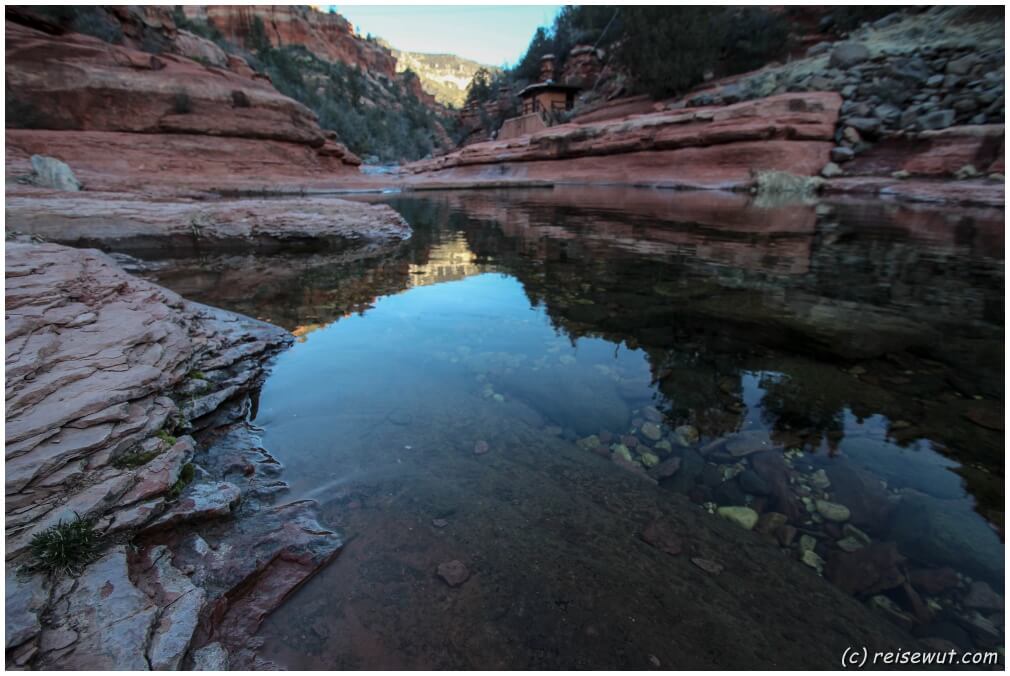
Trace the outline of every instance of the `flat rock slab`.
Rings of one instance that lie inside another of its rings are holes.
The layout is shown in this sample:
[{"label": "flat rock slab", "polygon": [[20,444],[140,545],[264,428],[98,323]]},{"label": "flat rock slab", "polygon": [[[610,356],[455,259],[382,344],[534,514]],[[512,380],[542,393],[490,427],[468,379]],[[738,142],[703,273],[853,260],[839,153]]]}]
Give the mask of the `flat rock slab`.
[{"label": "flat rock slab", "polygon": [[150,525],[148,529],[164,528],[187,522],[207,520],[228,516],[241,497],[241,492],[235,485],[229,482],[196,483],[184,492],[174,504],[158,519]]},{"label": "flat rock slab", "polygon": [[100,559],[86,568],[81,578],[65,580],[55,592],[58,604],[65,606],[66,611],[59,616],[60,625],[45,628],[40,637],[41,654],[37,666],[44,669],[79,670],[145,670],[149,668],[145,651],[158,611],[156,604],[129,580],[126,547],[122,546],[113,549]]},{"label": "flat rock slab", "polygon": [[152,500],[170,490],[194,447],[186,438],[136,469],[117,466],[117,460],[129,453],[146,452],[163,444],[157,436],[178,412],[168,394],[193,370],[212,362],[220,379],[214,385],[236,396],[254,386],[262,371],[262,360],[291,342],[290,334],[268,324],[186,301],[172,292],[123,272],[110,258],[97,252],[23,241],[6,242],[6,385],[5,470],[8,559],[24,552],[32,534],[74,514],[99,519],[113,511]]},{"label": "flat rock slab", "polygon": [[177,201],[153,201],[119,193],[71,194],[52,193],[9,198],[5,204],[8,228],[21,233],[42,236],[46,241],[76,246],[93,246],[124,251],[168,246],[180,249],[227,247],[229,251],[245,248],[274,248],[302,243],[317,247],[325,243],[372,241],[383,242],[407,239],[411,231],[405,220],[389,206],[347,201],[331,197],[302,198],[296,201],[257,199],[225,200],[213,202]]}]

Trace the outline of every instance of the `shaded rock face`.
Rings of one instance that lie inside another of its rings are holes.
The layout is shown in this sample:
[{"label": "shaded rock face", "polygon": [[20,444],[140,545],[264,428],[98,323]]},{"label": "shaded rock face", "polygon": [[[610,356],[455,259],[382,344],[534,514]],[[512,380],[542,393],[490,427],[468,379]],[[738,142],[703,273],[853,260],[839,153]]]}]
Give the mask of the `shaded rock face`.
[{"label": "shaded rock face", "polygon": [[571,180],[615,180],[667,182],[688,187],[741,187],[750,183],[753,171],[777,169],[805,175],[816,175],[828,160],[841,97],[833,93],[813,93],[800,95],[786,94],[714,109],[682,109],[593,123],[559,125],[537,133],[507,141],[472,144],[450,155],[409,165],[408,169],[429,181],[466,178],[491,181],[515,178],[558,181]]},{"label": "shaded rock face", "polygon": [[[263,362],[292,341],[289,334],[271,325],[183,300],[171,292],[122,272],[105,254],[55,245],[9,241],[6,246],[7,375],[6,392],[6,605],[7,665],[52,669],[175,669],[188,666],[254,663],[248,639],[265,616],[341,549],[341,539],[316,521],[313,501],[273,505],[286,486],[278,477],[281,467],[261,447],[253,431],[236,423],[249,411],[248,395],[263,380]],[[75,513],[91,521],[99,534],[132,537],[133,547],[111,546],[77,578],[47,578],[31,569],[16,575],[33,534]],[[208,644],[214,635],[217,647],[190,658],[190,651]],[[196,531],[213,530],[213,548]],[[172,435],[187,430],[203,439]],[[221,424],[235,431],[221,439]]]}]

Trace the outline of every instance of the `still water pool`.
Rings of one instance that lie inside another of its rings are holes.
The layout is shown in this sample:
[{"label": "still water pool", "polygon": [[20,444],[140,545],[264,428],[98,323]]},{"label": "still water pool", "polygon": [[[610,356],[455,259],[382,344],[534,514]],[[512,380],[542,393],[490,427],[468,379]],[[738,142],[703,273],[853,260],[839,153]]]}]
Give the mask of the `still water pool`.
[{"label": "still water pool", "polygon": [[342,554],[269,619],[262,631],[265,656],[288,668],[835,667],[834,650],[855,640],[976,649],[1003,643],[1003,212],[854,202],[813,205],[753,204],[747,196],[569,188],[520,192],[461,192],[384,198],[412,224],[413,239],[376,258],[352,253],[214,257],[171,261],[150,274],[190,298],[281,323],[299,339],[279,357],[262,391],[256,416],[266,448],[285,464],[291,499],[312,498],[348,542]]}]

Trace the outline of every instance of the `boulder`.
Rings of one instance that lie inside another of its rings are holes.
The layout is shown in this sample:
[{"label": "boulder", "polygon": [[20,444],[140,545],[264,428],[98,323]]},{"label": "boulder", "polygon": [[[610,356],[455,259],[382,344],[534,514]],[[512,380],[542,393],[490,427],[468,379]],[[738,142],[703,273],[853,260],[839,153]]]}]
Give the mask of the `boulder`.
[{"label": "boulder", "polygon": [[855,154],[851,148],[840,146],[832,148],[830,157],[834,163],[844,163],[854,158]]},{"label": "boulder", "polygon": [[830,481],[833,497],[835,501],[845,505],[849,510],[851,522],[856,526],[878,533],[885,525],[892,508],[888,493],[877,478],[865,471],[842,464],[834,464],[827,469],[826,473]]},{"label": "boulder", "polygon": [[947,128],[954,124],[956,113],[954,110],[946,109],[944,110],[936,110],[920,116],[917,121],[917,127],[922,130],[930,130]]},{"label": "boulder", "polygon": [[33,172],[31,180],[35,185],[51,188],[58,190],[75,192],[81,190],[81,185],[67,164],[55,158],[38,155],[32,155],[30,159]]},{"label": "boulder", "polygon": [[841,175],[845,172],[834,162],[829,162],[821,170],[821,175],[826,178],[833,178]]},{"label": "boulder", "polygon": [[846,69],[863,62],[870,58],[870,53],[868,48],[864,44],[850,41],[835,43],[829,58],[829,67],[835,68]]},{"label": "boulder", "polygon": [[867,595],[875,594],[901,585],[906,580],[900,569],[904,559],[893,542],[875,543],[851,552],[833,550],[829,556],[825,571],[826,578],[849,594]]}]

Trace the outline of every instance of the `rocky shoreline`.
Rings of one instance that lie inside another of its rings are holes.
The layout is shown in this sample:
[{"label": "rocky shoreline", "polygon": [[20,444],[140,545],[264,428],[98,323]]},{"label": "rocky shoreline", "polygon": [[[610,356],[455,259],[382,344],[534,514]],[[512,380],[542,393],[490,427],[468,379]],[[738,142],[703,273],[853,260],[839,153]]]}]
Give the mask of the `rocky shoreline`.
[{"label": "rocky shoreline", "polygon": [[[294,341],[287,331],[263,322],[191,302],[123,271],[105,254],[10,235],[6,244],[7,358],[6,501],[6,661],[9,668],[110,669],[238,668],[259,666],[250,639],[263,617],[341,550],[341,538],[318,523],[312,501],[283,502],[282,466],[260,446],[255,429],[245,422],[271,358]],[[74,577],[39,570],[31,551],[33,537],[56,525],[83,519],[101,543],[99,558]],[[387,207],[339,204],[334,207],[374,217],[352,223],[319,215],[326,227],[306,221],[305,237],[339,233],[378,244],[409,237],[409,227]],[[227,225],[215,230],[225,242],[252,241],[249,228],[229,229]],[[272,235],[290,236],[286,223],[280,223]]]}]

